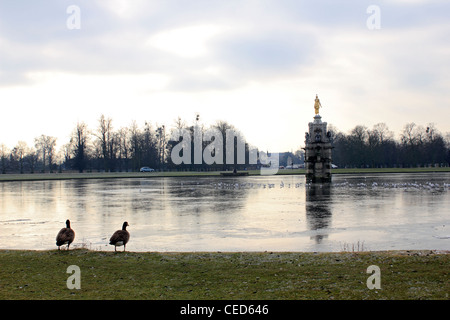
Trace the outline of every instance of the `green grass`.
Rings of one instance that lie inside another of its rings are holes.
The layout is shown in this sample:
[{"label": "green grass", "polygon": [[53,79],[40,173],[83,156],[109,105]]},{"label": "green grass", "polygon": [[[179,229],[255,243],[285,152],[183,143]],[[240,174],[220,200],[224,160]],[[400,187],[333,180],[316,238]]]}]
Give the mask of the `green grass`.
[{"label": "green grass", "polygon": [[[220,176],[220,171],[200,172],[192,171],[174,172],[154,172],[150,173],[130,172],[117,172],[73,173],[61,173],[9,174],[4,174],[0,175],[0,181],[27,181],[50,180],[84,179],[101,179],[124,178],[175,177],[190,177],[213,176]],[[354,168],[348,169],[340,168],[332,170],[332,174],[359,174],[382,173],[416,173],[439,172],[450,172],[450,167],[443,167],[441,168],[366,168]],[[278,171],[277,175],[305,175],[305,169],[285,169]],[[249,175],[260,175],[262,171],[258,170],[249,170]]]},{"label": "green grass", "polygon": [[[200,252],[196,253],[166,253],[106,252],[77,249],[68,251],[34,251],[0,250],[0,299],[165,299],[211,300],[234,299],[296,300],[307,299],[402,299],[447,299],[450,291],[448,277],[450,253],[410,252],[277,253],[261,252],[239,253]],[[369,276],[366,271],[370,265],[378,265],[381,270],[381,289],[368,290],[366,283]],[[66,272],[69,265],[78,265],[81,271],[81,289],[68,289],[66,283],[71,274]]]}]

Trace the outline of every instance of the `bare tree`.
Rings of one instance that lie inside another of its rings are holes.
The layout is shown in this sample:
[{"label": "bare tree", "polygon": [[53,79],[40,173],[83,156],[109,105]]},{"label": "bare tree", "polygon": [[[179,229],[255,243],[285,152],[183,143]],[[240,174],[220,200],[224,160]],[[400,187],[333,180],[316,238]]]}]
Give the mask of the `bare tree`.
[{"label": "bare tree", "polygon": [[166,157],[167,137],[166,132],[165,125],[163,125],[156,128],[156,143],[155,147],[157,148],[157,161],[161,168],[159,169],[164,169],[164,166]]},{"label": "bare tree", "polygon": [[45,172],[46,157],[47,159],[48,157],[49,171],[52,172],[52,167],[56,144],[56,138],[50,136],[42,135],[36,138],[35,139],[35,146],[37,150],[37,152],[41,154],[42,155],[42,159],[43,167],[42,172]]},{"label": "bare tree", "polygon": [[141,133],[136,121],[133,121],[129,130],[129,143],[132,162],[132,169],[135,170],[139,168],[140,168],[141,164],[142,153],[141,142]]},{"label": "bare tree", "polygon": [[179,117],[174,121],[175,125],[175,129],[182,129],[187,128],[186,122],[184,121]]},{"label": "bare tree", "polygon": [[24,172],[24,159],[26,155],[26,152],[28,148],[26,143],[23,141],[19,141],[15,147],[13,149],[11,153],[12,158],[19,163],[19,171],[22,175]]},{"label": "bare tree", "polygon": [[387,125],[384,123],[379,123],[375,125],[374,125],[372,130],[371,132],[376,135],[381,144],[387,140],[392,140],[393,138],[393,132],[389,130]]},{"label": "bare tree", "polygon": [[417,125],[415,129],[413,134],[414,134],[416,141],[419,145],[423,145],[424,141],[425,143],[426,135],[427,135],[426,130],[422,125]]},{"label": "bare tree", "polygon": [[[217,121],[214,127],[216,129],[221,133],[223,141],[222,142],[223,162],[223,169],[236,169],[239,164],[245,164],[245,155],[248,151],[248,145],[245,141],[243,134],[235,127],[229,123],[225,121]],[[244,163],[239,163],[242,159]],[[242,150],[242,146],[245,148]],[[244,152],[242,157],[242,151]]]},{"label": "bare tree", "polygon": [[362,125],[358,125],[353,129],[352,129],[349,137],[349,142],[351,146],[350,150],[351,152],[351,157],[355,160],[355,164],[359,167],[366,166],[369,161],[367,153],[368,135],[368,128]]},{"label": "bare tree", "polygon": [[52,174],[53,170],[53,164],[56,154],[56,139],[55,137],[47,136],[47,142],[46,149],[48,157],[49,166],[49,170]]},{"label": "bare tree", "polygon": [[415,145],[417,141],[415,136],[414,133],[416,126],[417,125],[413,122],[409,123],[407,123],[404,127],[404,128],[401,134],[401,142],[404,144],[411,146]]},{"label": "bare tree", "polygon": [[119,129],[119,130],[116,134],[116,140],[118,148],[119,167],[119,171],[122,171],[123,164],[125,167],[125,171],[128,171],[129,163],[129,158],[130,148],[128,136],[129,134],[129,129],[126,127],[124,127]]},{"label": "bare tree", "polygon": [[355,141],[362,144],[366,142],[368,137],[367,127],[366,127],[362,125],[357,125],[351,132],[351,137],[355,139]]},{"label": "bare tree", "polygon": [[9,156],[10,152],[6,146],[7,145],[1,144],[0,145],[0,161],[1,173],[4,174],[6,173],[8,156]]},{"label": "bare tree", "polygon": [[[72,134],[71,143],[71,147],[72,151],[71,152],[74,157],[74,162],[73,166],[81,173],[83,172],[86,166],[87,160],[87,152],[88,138],[89,138],[87,125],[84,122],[78,123]],[[66,157],[71,155],[66,153]]]},{"label": "bare tree", "polygon": [[437,128],[436,127],[435,123],[429,123],[425,131],[426,133],[426,137],[428,142],[433,142],[436,138],[440,136],[440,134]]},{"label": "bare tree", "polygon": [[140,136],[139,143],[140,141],[141,158],[142,164],[147,166],[148,165],[155,167],[161,165],[161,161],[159,155],[159,151],[158,147],[159,137],[157,137],[157,131],[159,130],[154,131],[150,123],[146,121],[143,129]]},{"label": "bare tree", "polygon": [[27,150],[27,157],[26,155],[27,162],[30,168],[30,173],[34,173],[35,169],[38,159],[38,155],[36,151],[33,147],[29,147]]},{"label": "bare tree", "polygon": [[102,153],[103,161],[103,166],[105,171],[111,171],[111,157],[114,147],[113,131],[112,124],[112,118],[107,118],[102,114],[99,120],[99,126],[97,131],[97,135],[96,135],[99,140]]},{"label": "bare tree", "polygon": [[42,161],[43,165],[42,168],[42,172],[45,172],[46,156],[46,137],[45,135],[41,135],[40,137],[34,139],[35,143],[35,147],[39,155],[40,154],[42,157]]}]

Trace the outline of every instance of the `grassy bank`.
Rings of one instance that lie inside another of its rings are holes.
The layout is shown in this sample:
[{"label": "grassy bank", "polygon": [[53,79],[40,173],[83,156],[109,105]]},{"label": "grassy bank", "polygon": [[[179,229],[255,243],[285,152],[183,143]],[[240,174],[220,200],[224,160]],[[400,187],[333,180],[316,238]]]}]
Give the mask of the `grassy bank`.
[{"label": "grassy bank", "polygon": [[[213,176],[221,176],[219,171],[202,172],[184,171],[182,172],[154,172],[150,173],[130,172],[104,172],[82,173],[56,173],[14,174],[0,174],[0,181],[28,181],[51,180],[85,179],[102,179],[125,178],[174,177],[190,177]],[[384,173],[420,173],[443,172],[450,172],[450,168],[442,167],[444,168],[370,168],[366,169],[362,168],[342,169],[333,169],[332,174],[361,174]],[[278,171],[277,175],[301,175],[305,174],[305,169],[285,169]],[[249,175],[261,175],[261,170],[249,170]]]},{"label": "grassy bank", "polygon": [[[163,253],[105,252],[78,249],[67,251],[28,251],[0,250],[0,299],[192,299],[196,300],[211,299],[287,299],[447,299],[450,291],[448,273],[450,253],[420,252],[299,253]],[[366,271],[370,265],[378,265],[381,271],[381,289],[368,289],[366,283],[369,276]],[[81,271],[81,289],[68,289],[66,283],[71,274],[66,272],[69,265],[77,265]]]}]

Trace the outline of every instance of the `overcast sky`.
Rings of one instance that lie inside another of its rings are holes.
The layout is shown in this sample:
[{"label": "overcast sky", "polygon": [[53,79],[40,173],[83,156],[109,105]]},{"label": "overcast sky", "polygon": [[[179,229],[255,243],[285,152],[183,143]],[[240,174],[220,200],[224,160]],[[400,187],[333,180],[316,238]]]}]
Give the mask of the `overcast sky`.
[{"label": "overcast sky", "polygon": [[[90,1],[38,0],[28,1],[0,0],[0,142],[11,148],[21,140],[33,146],[33,139],[42,134],[58,137],[58,146],[68,142],[70,134],[78,121],[83,121],[94,130],[101,114],[112,118],[114,129],[130,125],[134,119],[140,126],[146,122],[171,127],[178,116],[191,125],[199,112],[201,122],[208,126],[218,120],[225,120],[236,126],[251,144],[270,151],[294,151],[304,145],[304,134],[314,115],[314,98],[317,93],[323,106],[320,112],[323,120],[346,133],[357,125],[372,126],[383,121],[397,136],[408,121],[423,125],[434,123],[441,133],[450,132],[450,1],[395,0],[383,1],[215,0],[126,0]],[[72,5],[78,6],[80,15],[70,9]]]}]

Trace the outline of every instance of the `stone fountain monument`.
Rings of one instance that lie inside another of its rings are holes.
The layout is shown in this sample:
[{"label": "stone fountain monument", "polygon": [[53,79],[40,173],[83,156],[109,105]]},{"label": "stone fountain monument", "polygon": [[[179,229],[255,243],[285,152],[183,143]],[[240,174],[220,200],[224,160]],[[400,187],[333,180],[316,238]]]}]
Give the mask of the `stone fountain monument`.
[{"label": "stone fountain monument", "polygon": [[315,111],[314,121],[309,123],[309,132],[306,132],[305,137],[305,162],[306,178],[307,182],[331,182],[331,163],[332,147],[330,138],[330,134],[327,130],[327,122],[322,122],[318,109],[322,107],[318,96],[316,95],[314,107]]}]

